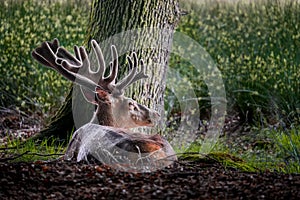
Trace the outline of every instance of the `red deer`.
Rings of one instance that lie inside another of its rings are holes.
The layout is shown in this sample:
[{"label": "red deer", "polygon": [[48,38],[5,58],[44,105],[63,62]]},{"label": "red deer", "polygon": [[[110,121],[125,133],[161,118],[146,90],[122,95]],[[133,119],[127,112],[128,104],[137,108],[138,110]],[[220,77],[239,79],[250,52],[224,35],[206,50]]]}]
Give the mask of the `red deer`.
[{"label": "red deer", "polygon": [[[111,165],[118,165],[121,169],[146,170],[150,170],[154,168],[167,166],[177,159],[174,151],[166,139],[157,134],[153,135],[132,132],[130,128],[145,126],[154,126],[159,117],[157,112],[142,105],[130,98],[125,97],[123,94],[125,88],[134,82],[147,77],[143,60],[138,61],[136,53],[132,53],[132,56],[127,56],[130,72],[120,81],[116,82],[118,71],[118,54],[115,46],[111,46],[112,61],[110,63],[110,74],[105,77],[106,68],[102,52],[98,44],[95,40],[91,41],[92,50],[94,51],[99,66],[96,71],[91,71],[91,62],[89,57],[85,48],[74,46],[75,56],[59,45],[59,41],[55,38],[53,42],[44,42],[32,52],[32,56],[40,63],[55,70],[70,81],[77,83],[80,87],[83,95],[87,101],[97,106],[92,121],[78,129],[73,135],[66,152],[64,158],[69,160],[76,156],[77,161],[84,160],[88,160],[88,156],[92,156],[103,163]],[[137,70],[139,64],[142,70]]]}]

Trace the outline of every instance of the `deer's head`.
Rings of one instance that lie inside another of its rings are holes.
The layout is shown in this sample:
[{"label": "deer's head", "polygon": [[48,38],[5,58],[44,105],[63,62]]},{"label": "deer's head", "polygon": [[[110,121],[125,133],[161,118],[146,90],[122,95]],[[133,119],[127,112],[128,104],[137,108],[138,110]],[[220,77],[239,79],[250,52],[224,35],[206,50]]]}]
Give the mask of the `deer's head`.
[{"label": "deer's head", "polygon": [[[124,89],[135,81],[148,77],[145,73],[145,69],[143,60],[138,61],[136,53],[133,53],[131,57],[127,56],[128,64],[129,62],[130,72],[123,79],[116,83],[116,79],[118,71],[118,55],[115,46],[111,46],[112,61],[110,63],[110,74],[105,77],[104,75],[106,70],[105,63],[102,52],[98,44],[95,40],[91,40],[92,48],[97,58],[98,68],[96,71],[92,71],[89,57],[84,47],[74,46],[75,57],[65,49],[59,46],[59,41],[55,38],[53,42],[44,42],[32,52],[32,56],[39,62],[44,65],[54,69],[66,78],[80,85],[82,93],[87,101],[97,106],[92,122],[97,119],[100,125],[112,126],[122,128],[130,128],[142,126],[153,126],[155,121],[159,118],[159,114],[155,111],[150,109],[143,105],[139,104],[132,99],[124,96]],[[141,69],[138,73],[137,68],[140,63]]]}]

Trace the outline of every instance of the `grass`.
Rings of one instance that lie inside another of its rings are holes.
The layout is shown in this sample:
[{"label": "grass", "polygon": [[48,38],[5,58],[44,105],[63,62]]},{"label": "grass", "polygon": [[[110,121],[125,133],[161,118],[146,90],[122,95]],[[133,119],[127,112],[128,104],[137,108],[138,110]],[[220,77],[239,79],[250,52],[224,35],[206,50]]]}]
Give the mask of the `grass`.
[{"label": "grass", "polygon": [[[227,153],[231,154],[240,158],[244,161],[250,166],[256,169],[263,171],[274,171],[288,173],[300,173],[300,153],[299,155],[300,145],[299,141],[300,137],[300,129],[281,130],[259,129],[255,128],[251,131],[255,133],[255,134],[248,133],[242,136],[236,142],[231,145],[225,145],[222,142],[223,148]],[[247,134],[253,135],[250,138]]]},{"label": "grass", "polygon": [[[197,153],[201,147],[201,140],[198,141],[191,145],[187,151],[181,157],[181,159],[194,160],[213,160],[219,162],[225,167],[235,168],[244,171],[256,172],[260,171],[263,172],[267,171],[289,173],[300,173],[300,156],[299,152],[300,148],[300,129],[278,130],[252,128],[252,131],[242,134],[242,133],[233,141],[233,137],[221,137],[215,145],[210,153],[205,155]],[[225,140],[231,140],[229,142]]]},{"label": "grass", "polygon": [[[225,84],[228,101],[228,114],[238,113],[243,120],[251,125],[250,136],[238,136],[251,146],[246,148],[236,145],[228,147],[222,138],[212,153],[226,157],[224,153],[241,158],[248,166],[265,170],[275,170],[289,173],[294,172],[300,173],[299,165],[300,97],[300,5],[299,1],[262,0],[254,1],[228,3],[209,1],[201,1],[200,6],[191,1],[182,1],[182,7],[189,13],[182,17],[177,30],[191,37],[204,47],[212,57],[221,71]],[[70,0],[60,1],[18,0],[5,0],[0,2],[0,73],[0,106],[7,107],[13,105],[21,109],[35,110],[46,115],[56,110],[63,100],[69,84],[56,73],[39,66],[31,57],[30,53],[41,41],[50,40],[56,37],[60,39],[65,47],[70,50],[74,44],[84,43],[86,26],[88,19],[89,5],[84,1]],[[177,56],[172,56],[170,66],[183,76],[188,77],[199,99],[199,103],[202,113],[209,111],[210,105],[207,88],[200,74],[192,73],[193,67],[183,59]],[[16,155],[31,151],[21,156],[27,160],[41,159],[38,153],[50,154],[61,151],[50,145],[45,145],[50,142],[45,140],[40,147],[30,143],[23,148],[12,149],[12,154]],[[170,90],[166,92],[166,110],[171,113],[176,126],[176,114],[179,108],[178,102]],[[191,147],[190,152],[198,151],[199,143]],[[17,142],[11,141],[11,145],[19,146]],[[228,166],[233,164],[226,161],[222,161]],[[275,147],[270,149],[270,145]]]},{"label": "grass", "polygon": [[0,148],[0,156],[1,154],[0,162],[18,162],[22,161],[23,162],[42,161],[46,161],[56,159],[61,156],[62,156],[65,150],[65,146],[63,145],[57,145],[57,144],[53,138],[51,139],[46,139],[42,141],[42,142],[38,144],[35,142],[31,140],[26,141],[26,143],[23,141],[17,139],[11,140],[9,140],[6,144],[2,146],[1,144]]}]

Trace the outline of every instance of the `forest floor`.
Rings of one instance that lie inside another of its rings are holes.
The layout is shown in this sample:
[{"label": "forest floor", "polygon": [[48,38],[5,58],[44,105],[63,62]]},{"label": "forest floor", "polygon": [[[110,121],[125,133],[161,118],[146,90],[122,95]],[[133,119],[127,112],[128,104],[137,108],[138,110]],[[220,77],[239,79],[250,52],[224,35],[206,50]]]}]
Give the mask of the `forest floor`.
[{"label": "forest floor", "polygon": [[[39,161],[31,162],[8,162],[4,159],[0,159],[0,199],[300,199],[300,174],[287,174],[272,172],[245,172],[229,167],[225,168],[224,166],[213,159],[208,159],[195,161],[179,160],[169,167],[149,173],[135,173],[119,171],[114,168],[94,162],[90,163],[82,162],[78,163],[71,161],[66,161],[59,159],[46,162]],[[25,116],[14,112],[3,114],[0,118],[0,143],[3,144],[12,138],[21,137],[25,138],[39,131],[39,127]],[[9,129],[18,134],[8,137]]]},{"label": "forest floor", "polygon": [[192,162],[180,161],[167,168],[150,173],[134,173],[118,171],[113,168],[97,164],[76,163],[61,161],[46,163],[41,162],[29,163],[0,163],[0,199],[299,199],[300,195],[300,175],[273,173],[268,172],[258,173],[251,173],[243,172],[228,168],[226,169],[218,163],[212,162]]}]

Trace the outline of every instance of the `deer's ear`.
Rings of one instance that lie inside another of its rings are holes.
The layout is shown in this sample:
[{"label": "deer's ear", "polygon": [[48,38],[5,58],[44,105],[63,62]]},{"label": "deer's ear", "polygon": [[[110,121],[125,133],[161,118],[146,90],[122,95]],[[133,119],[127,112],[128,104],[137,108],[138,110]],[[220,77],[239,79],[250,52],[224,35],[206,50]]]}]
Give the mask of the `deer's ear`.
[{"label": "deer's ear", "polygon": [[106,91],[99,89],[96,90],[97,97],[98,99],[104,102],[109,102],[109,93]]},{"label": "deer's ear", "polygon": [[93,104],[98,105],[95,94],[96,93],[82,86],[80,86],[81,91],[86,101],[87,101]]}]

